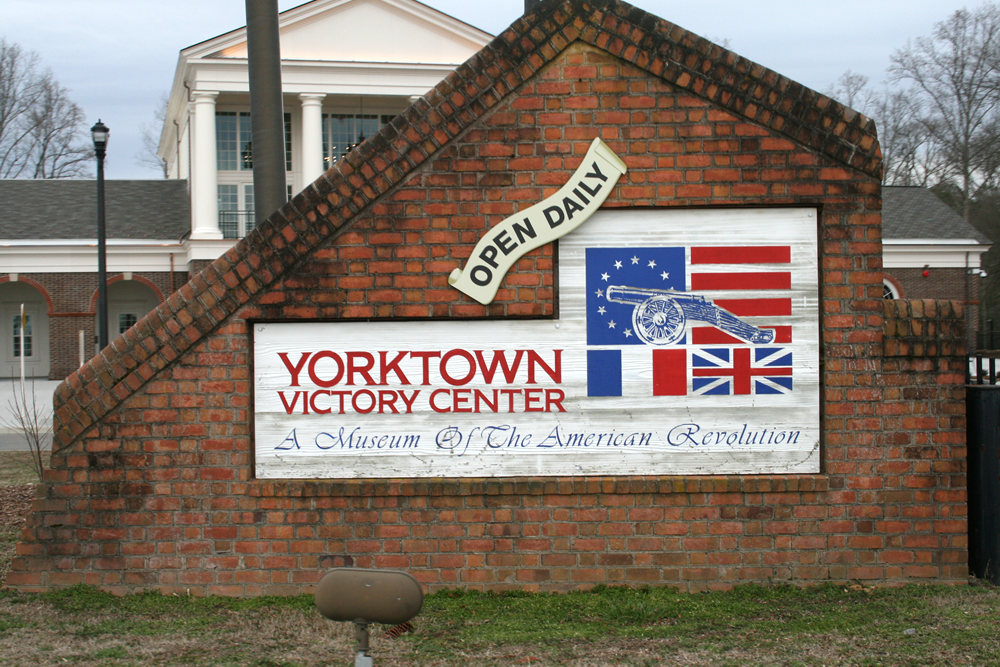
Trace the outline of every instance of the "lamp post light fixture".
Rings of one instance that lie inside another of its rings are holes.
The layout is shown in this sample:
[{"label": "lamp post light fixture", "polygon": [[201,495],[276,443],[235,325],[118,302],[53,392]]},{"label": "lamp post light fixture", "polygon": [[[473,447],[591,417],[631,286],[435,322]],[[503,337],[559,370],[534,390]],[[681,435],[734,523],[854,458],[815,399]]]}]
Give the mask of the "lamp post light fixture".
[{"label": "lamp post light fixture", "polygon": [[108,309],[106,269],[106,249],[104,179],[104,160],[110,129],[99,120],[91,129],[97,162],[97,231],[98,253],[98,340],[99,350],[103,350],[108,344]]}]

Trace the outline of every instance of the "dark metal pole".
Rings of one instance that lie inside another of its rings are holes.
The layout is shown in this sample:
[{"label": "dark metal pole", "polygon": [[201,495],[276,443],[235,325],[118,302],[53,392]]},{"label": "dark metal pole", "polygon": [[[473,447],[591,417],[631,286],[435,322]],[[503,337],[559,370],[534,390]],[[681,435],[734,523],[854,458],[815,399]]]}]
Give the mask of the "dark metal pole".
[{"label": "dark metal pole", "polygon": [[524,14],[526,14],[533,10],[536,5],[539,4],[540,0],[525,0],[524,4],[525,8]]},{"label": "dark metal pole", "polygon": [[248,58],[251,113],[255,220],[258,225],[287,201],[284,120],[281,81],[277,0],[246,0]]},{"label": "dark metal pole", "polygon": [[97,218],[98,264],[98,333],[99,349],[103,350],[108,344],[108,307],[106,269],[105,195],[104,171],[105,144],[95,145],[95,153],[97,160]]},{"label": "dark metal pole", "polygon": [[967,388],[968,443],[967,450],[968,560],[970,573],[978,578],[988,580],[995,584],[1000,584],[1000,436],[1000,386],[977,385]]}]

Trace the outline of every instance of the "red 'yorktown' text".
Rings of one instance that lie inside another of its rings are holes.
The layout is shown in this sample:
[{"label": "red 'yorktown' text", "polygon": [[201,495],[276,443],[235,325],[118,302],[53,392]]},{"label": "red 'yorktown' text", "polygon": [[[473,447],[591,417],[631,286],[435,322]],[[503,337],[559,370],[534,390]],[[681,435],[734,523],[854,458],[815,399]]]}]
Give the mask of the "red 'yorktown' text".
[{"label": "red 'yorktown' text", "polygon": [[338,386],[438,385],[463,386],[471,383],[482,385],[523,383],[530,385],[542,382],[560,384],[562,380],[562,350],[551,350],[540,352],[535,350],[493,351],[454,349],[446,351],[358,351],[278,352],[279,356],[290,376],[289,387],[299,387],[301,382],[309,382],[318,387],[327,388]]}]

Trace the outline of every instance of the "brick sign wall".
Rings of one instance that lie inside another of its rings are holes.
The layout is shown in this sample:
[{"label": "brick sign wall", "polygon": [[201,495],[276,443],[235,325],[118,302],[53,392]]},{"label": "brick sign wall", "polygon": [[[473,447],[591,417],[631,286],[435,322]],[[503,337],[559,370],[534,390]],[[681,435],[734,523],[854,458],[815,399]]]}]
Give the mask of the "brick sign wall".
[{"label": "brick sign wall", "polygon": [[[659,583],[697,590],[748,581],[961,581],[965,580],[964,407],[960,316],[932,301],[886,319],[882,297],[879,154],[873,122],[814,92],[622,2],[547,2],[500,37],[83,368],[56,392],[56,452],[6,583],[30,591],[83,582],[120,592],[145,588],[236,595],[309,591],[329,566],[406,568],[431,589],[455,585],[562,590],[599,583]],[[554,193],[570,177],[594,136],[602,138],[629,166],[604,208],[810,207],[819,211],[822,450],[819,474],[779,475],[271,480],[253,479],[251,323],[413,318],[557,318],[557,247],[545,246],[520,259],[491,305],[481,306],[448,286],[447,279],[490,225]],[[949,324],[935,329],[935,352],[922,345],[928,319]]]}]

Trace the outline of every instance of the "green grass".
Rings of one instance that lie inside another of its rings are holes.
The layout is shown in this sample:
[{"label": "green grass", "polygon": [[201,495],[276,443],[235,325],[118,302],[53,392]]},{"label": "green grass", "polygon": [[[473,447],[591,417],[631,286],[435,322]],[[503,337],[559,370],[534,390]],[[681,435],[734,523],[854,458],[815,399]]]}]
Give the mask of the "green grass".
[{"label": "green grass", "polygon": [[[826,586],[810,588],[746,585],[725,593],[681,594],[667,588],[630,589],[600,586],[590,591],[561,594],[533,594],[517,591],[487,593],[453,590],[427,596],[422,612],[414,621],[416,632],[394,640],[381,637],[382,629],[373,629],[373,654],[378,665],[732,665],[859,665],[1000,665],[1000,590],[986,586],[877,588]],[[231,599],[179,597],[148,593],[117,598],[88,587],[78,586],[40,596],[0,590],[0,664],[164,665],[295,667],[352,664],[353,639],[349,624],[328,622],[316,613],[312,597]]]},{"label": "green grass", "polygon": [[[673,649],[705,653],[725,664],[740,664],[740,658],[724,659],[729,653],[751,659],[756,653],[764,665],[769,656],[783,656],[778,664],[825,664],[794,656],[818,638],[872,646],[873,655],[854,664],[884,664],[890,655],[901,664],[947,664],[944,654],[968,652],[976,657],[972,664],[1000,664],[999,616],[1000,596],[995,589],[973,588],[909,587],[902,589],[871,589],[854,591],[830,585],[813,588],[742,586],[730,592],[701,595],[679,594],[664,588],[625,589],[599,588],[589,592],[525,597],[471,593],[438,595],[426,615],[442,627],[437,634],[427,633],[416,640],[428,650],[444,654],[455,640],[477,650],[508,643],[547,645],[552,639],[600,642],[614,636],[623,640],[668,640]],[[917,631],[912,636],[904,633],[909,627]]]},{"label": "green grass", "polygon": [[[35,484],[39,481],[31,462],[31,452],[25,451],[0,451],[0,486],[18,486],[26,484]],[[47,466],[49,453],[43,451],[43,461]]]}]

